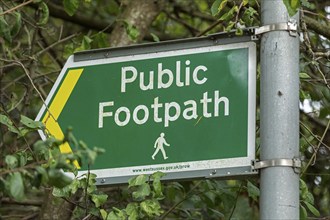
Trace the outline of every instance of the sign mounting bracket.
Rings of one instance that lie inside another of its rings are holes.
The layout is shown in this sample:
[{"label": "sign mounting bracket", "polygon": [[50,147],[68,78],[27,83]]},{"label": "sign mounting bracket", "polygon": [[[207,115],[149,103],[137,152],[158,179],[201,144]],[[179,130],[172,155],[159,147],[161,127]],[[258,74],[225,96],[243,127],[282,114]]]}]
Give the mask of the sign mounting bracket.
[{"label": "sign mounting bracket", "polygon": [[251,28],[251,31],[254,36],[255,40],[259,38],[259,35],[273,31],[288,31],[290,36],[295,37],[297,36],[298,30],[297,25],[297,21],[293,19],[290,19],[288,22],[284,23],[280,23],[270,24],[259,27]]},{"label": "sign mounting bracket", "polygon": [[291,167],[293,168],[295,173],[299,173],[301,166],[301,160],[298,158],[294,158],[292,159],[272,159],[260,161],[256,160],[252,161],[252,164],[253,170],[257,170],[262,169],[269,167]]}]

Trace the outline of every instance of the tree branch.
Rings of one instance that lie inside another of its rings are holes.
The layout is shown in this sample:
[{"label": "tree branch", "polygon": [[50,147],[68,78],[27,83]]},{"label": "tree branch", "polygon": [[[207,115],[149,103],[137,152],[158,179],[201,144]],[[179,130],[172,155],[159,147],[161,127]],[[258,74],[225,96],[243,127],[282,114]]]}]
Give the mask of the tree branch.
[{"label": "tree branch", "polygon": [[310,29],[323,36],[327,38],[330,38],[330,27],[329,23],[324,24],[312,18],[305,16],[303,18],[305,21],[307,25]]},{"label": "tree branch", "polygon": [[115,21],[114,20],[110,21],[102,20],[97,20],[87,16],[82,15],[78,13],[74,14],[73,16],[69,16],[64,10],[61,6],[55,4],[48,0],[47,4],[51,16],[59,18],[87,28],[97,30],[102,30],[107,33],[111,33],[112,32],[112,28],[110,24],[111,24]]},{"label": "tree branch", "polygon": [[[153,21],[158,15],[161,11],[164,6],[164,0],[153,1],[139,0],[135,0],[129,2],[129,3],[124,10],[121,16],[118,18],[110,37],[110,43],[112,47],[129,45],[135,42],[140,42],[146,36],[151,25]],[[137,30],[138,34],[135,39],[131,39],[131,38],[127,32],[127,27],[124,25],[129,25],[133,27]]]}]

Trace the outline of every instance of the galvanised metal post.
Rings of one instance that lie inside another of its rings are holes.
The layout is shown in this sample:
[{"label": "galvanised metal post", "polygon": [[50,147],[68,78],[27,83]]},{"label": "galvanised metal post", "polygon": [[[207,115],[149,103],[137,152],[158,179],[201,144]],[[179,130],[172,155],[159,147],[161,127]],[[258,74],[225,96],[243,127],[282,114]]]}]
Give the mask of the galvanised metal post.
[{"label": "galvanised metal post", "polygon": [[[261,151],[260,160],[264,161],[276,159],[291,159],[299,157],[299,37],[290,36],[289,32],[285,30],[276,30],[262,34],[261,41],[261,108]],[[260,180],[260,219],[299,219],[299,174],[295,172],[293,168],[289,166],[271,166],[260,170],[261,179]],[[286,23],[291,19],[296,20],[299,24],[299,18],[298,14],[291,18],[288,14],[287,10],[282,0],[261,0],[261,18],[262,26],[271,24],[282,23]]]}]

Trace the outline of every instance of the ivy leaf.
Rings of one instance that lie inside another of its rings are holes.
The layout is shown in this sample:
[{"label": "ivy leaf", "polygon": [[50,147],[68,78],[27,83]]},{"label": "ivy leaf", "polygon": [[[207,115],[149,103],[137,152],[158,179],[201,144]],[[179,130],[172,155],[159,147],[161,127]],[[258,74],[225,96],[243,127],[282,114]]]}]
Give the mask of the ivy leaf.
[{"label": "ivy leaf", "polygon": [[135,27],[137,26],[132,25],[132,24],[126,21],[123,21],[126,29],[126,33],[127,33],[130,39],[134,41],[137,40],[137,39],[140,34],[139,30]]},{"label": "ivy leaf", "polygon": [[101,32],[100,32],[95,35],[94,35],[92,43],[92,46],[95,48],[105,48],[110,46],[109,44],[109,40],[107,39],[107,35],[105,33]]},{"label": "ivy leaf", "polygon": [[103,209],[100,209],[100,213],[103,220],[106,220],[107,218],[108,213]]},{"label": "ivy leaf", "polygon": [[301,0],[301,5],[309,9],[313,10],[317,7],[314,6],[316,5],[307,1],[309,0]]},{"label": "ivy leaf", "polygon": [[219,20],[228,21],[232,19],[235,15],[236,14],[234,13],[238,11],[238,7],[236,6],[233,7],[226,13],[221,16]]},{"label": "ivy leaf", "polygon": [[218,0],[214,1],[214,2],[211,7],[211,12],[212,16],[214,16],[220,13],[225,7],[227,3],[227,0]]},{"label": "ivy leaf", "polygon": [[104,204],[107,201],[108,195],[104,194],[96,195],[98,194],[92,194],[91,198],[97,208]]},{"label": "ivy leaf", "polygon": [[160,179],[164,176],[165,176],[165,174],[161,172],[156,172],[151,175],[151,179],[153,179],[153,184],[152,182],[154,191],[154,197],[158,199],[163,199],[164,197],[164,196],[162,192],[162,187]]},{"label": "ivy leaf", "polygon": [[5,160],[6,165],[7,163],[8,168],[12,169],[16,167],[17,167],[18,163],[18,161],[16,157],[12,155],[6,155]]},{"label": "ivy leaf", "polygon": [[63,0],[63,3],[64,9],[68,15],[73,16],[76,12],[79,6],[79,0]]},{"label": "ivy leaf", "polygon": [[72,179],[66,175],[61,171],[56,169],[50,169],[48,170],[49,184],[58,188],[62,188],[68,185],[72,182]]},{"label": "ivy leaf", "polygon": [[123,211],[118,209],[114,207],[113,206],[114,211],[112,211],[108,214],[107,219],[108,220],[126,220],[126,216],[124,212]]},{"label": "ivy leaf", "polygon": [[21,28],[22,23],[21,14],[17,12],[14,12],[13,14],[15,17],[15,22],[10,31],[10,33],[12,37],[16,36],[19,32]]},{"label": "ivy leaf", "polygon": [[25,196],[24,189],[23,179],[20,172],[15,172],[11,174],[9,178],[9,188],[10,194],[14,199],[19,201],[23,200]]},{"label": "ivy leaf", "polygon": [[139,219],[138,206],[138,204],[136,203],[129,203],[126,208],[125,210],[128,216],[129,216],[128,219],[129,220],[134,220]]},{"label": "ivy leaf", "polygon": [[38,22],[36,23],[39,25],[43,25],[47,24],[49,17],[49,10],[47,4],[45,2],[41,2],[40,1],[39,6],[38,10],[40,11],[40,17]]},{"label": "ivy leaf", "polygon": [[236,35],[238,36],[242,36],[243,34],[243,30],[241,28],[237,28],[235,32]]},{"label": "ivy leaf", "polygon": [[161,210],[161,207],[158,201],[156,200],[146,200],[142,202],[141,201],[140,206],[142,211],[146,213],[149,217],[155,216],[160,216],[163,212],[163,210]]},{"label": "ivy leaf", "polygon": [[73,195],[71,194],[71,190],[69,186],[68,184],[68,186],[61,188],[54,187],[52,193],[53,196],[61,198],[65,198],[71,196],[69,195]]},{"label": "ivy leaf", "polygon": [[[7,22],[4,17],[5,16],[0,16],[0,37],[4,38],[7,42],[11,43],[12,41],[12,37],[10,33],[10,28]],[[1,13],[3,11],[1,10],[0,10]]]},{"label": "ivy leaf", "polygon": [[151,190],[149,184],[145,183],[145,184],[140,185],[136,191],[132,193],[133,199],[136,200],[141,200],[145,199],[145,197],[149,196],[151,192]]},{"label": "ivy leaf", "polygon": [[144,184],[145,184],[145,183],[147,180],[147,176],[145,175],[140,175],[135,177],[134,177],[130,179],[129,180],[129,188],[134,186],[138,186]]},{"label": "ivy leaf", "polygon": [[285,5],[287,9],[289,16],[291,17],[296,14],[300,6],[300,1],[298,0],[283,0],[283,2]]},{"label": "ivy leaf", "polygon": [[80,46],[73,51],[76,52],[92,49],[91,48],[91,43],[93,40],[87,36],[84,36],[83,38]]}]

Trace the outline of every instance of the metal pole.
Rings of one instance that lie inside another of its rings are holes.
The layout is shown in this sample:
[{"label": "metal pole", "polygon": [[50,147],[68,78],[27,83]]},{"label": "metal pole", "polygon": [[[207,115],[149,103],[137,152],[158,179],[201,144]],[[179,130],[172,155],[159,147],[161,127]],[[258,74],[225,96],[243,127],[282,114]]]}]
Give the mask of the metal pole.
[{"label": "metal pole", "polygon": [[[261,114],[261,151],[260,160],[263,161],[275,159],[291,159],[299,157],[299,37],[290,36],[288,31],[281,30],[268,32],[263,34],[261,40],[261,98],[260,102]],[[260,182],[260,219],[299,219],[299,174],[295,173],[293,167],[274,166],[261,169],[260,173],[261,177]],[[262,25],[264,25],[288,22],[290,18],[284,5],[282,0],[261,0],[261,19]],[[299,15],[293,17],[299,24]]]}]

